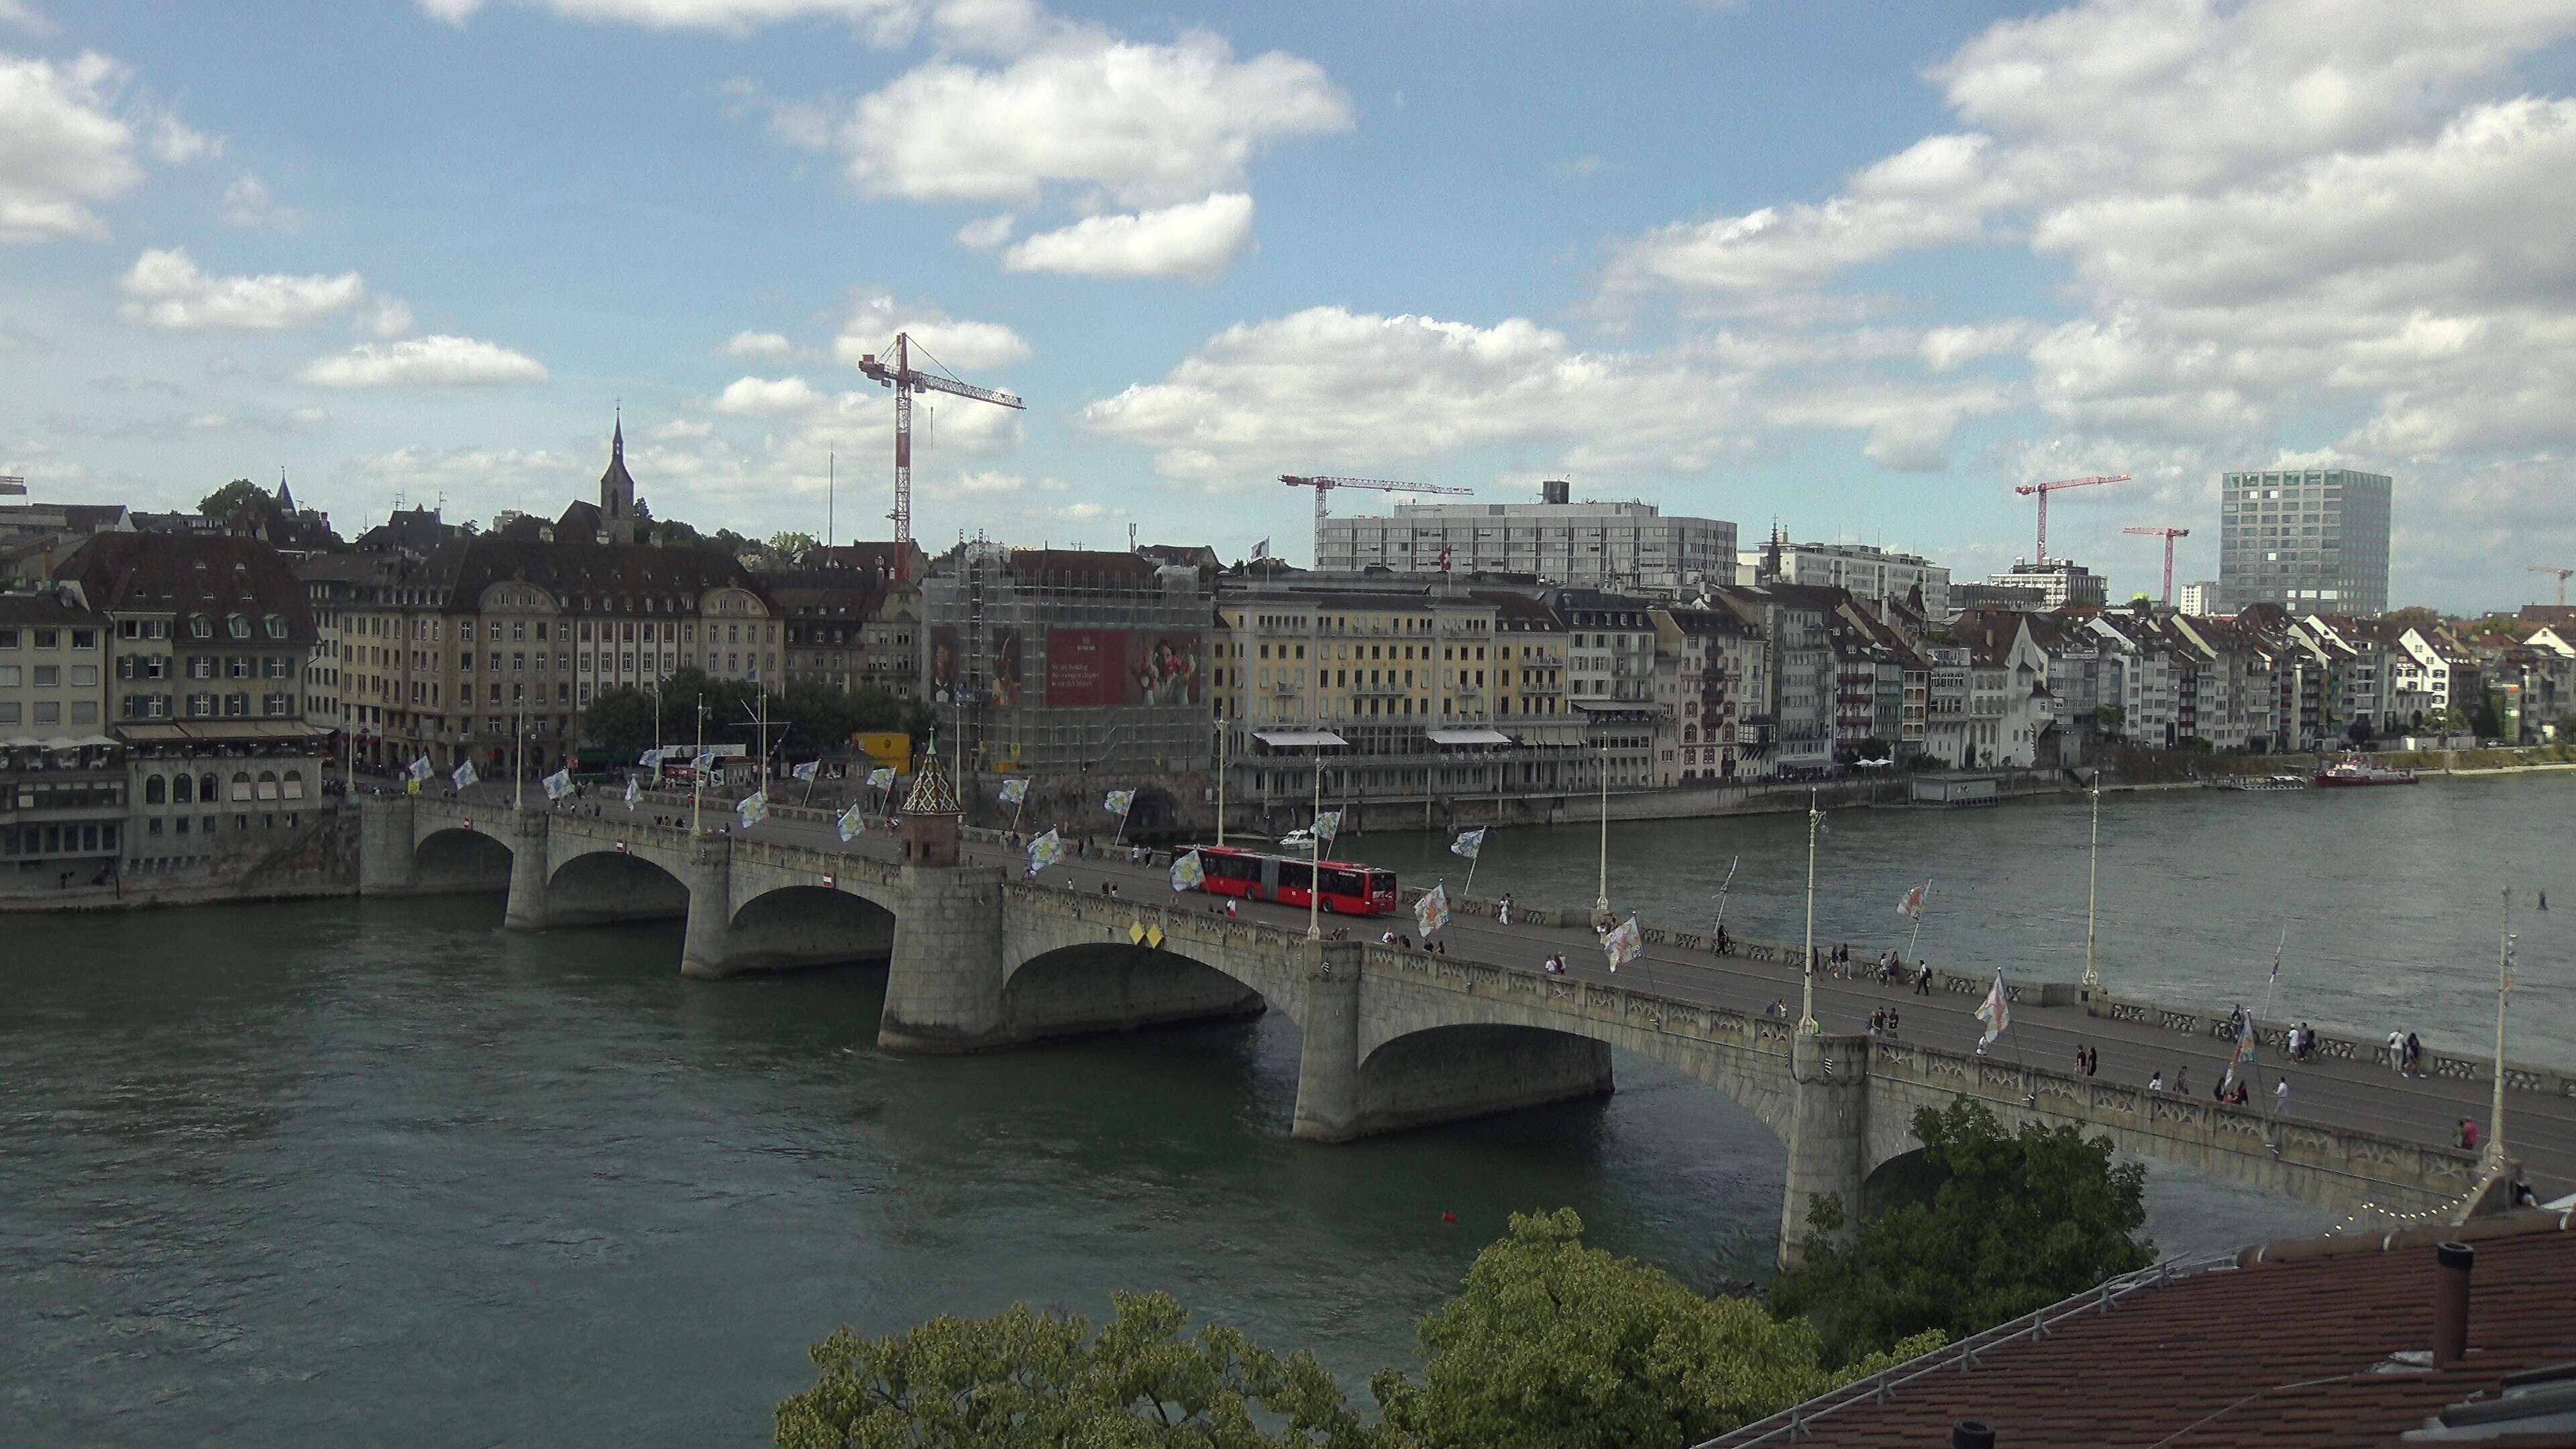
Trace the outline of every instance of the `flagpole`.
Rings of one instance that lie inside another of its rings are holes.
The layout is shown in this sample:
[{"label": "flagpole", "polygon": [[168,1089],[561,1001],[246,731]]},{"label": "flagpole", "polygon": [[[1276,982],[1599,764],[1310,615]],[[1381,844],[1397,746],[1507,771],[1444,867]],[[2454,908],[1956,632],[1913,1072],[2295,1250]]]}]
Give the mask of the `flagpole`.
[{"label": "flagpole", "polygon": [[1909,946],[1905,956],[1910,960],[1916,957],[1923,914],[1928,907],[1931,879],[1927,878],[1917,910],[1913,913],[1914,922],[1909,939]]},{"label": "flagpole", "polygon": [[1607,796],[1609,751],[1606,741],[1601,746],[1599,760],[1600,799],[1600,834],[1598,890],[1596,902],[1596,920],[1605,923],[1610,915],[1610,906],[1607,896]]},{"label": "flagpole", "polygon": [[2090,862],[2088,869],[2088,902],[2086,962],[2082,983],[2088,995],[2099,988],[2100,981],[2096,952],[2096,909],[2098,890],[2099,815],[2101,799],[2100,770],[2097,765],[2090,792],[2092,812]]},{"label": "flagpole", "polygon": [[1816,805],[1817,792],[1811,787],[1809,822],[1805,943],[1802,979],[1802,1013],[1800,1028],[1801,1032],[1813,1032],[1817,1023],[1813,1013],[1815,877],[1818,832],[1824,815]]},{"label": "flagpole", "polygon": [[524,799],[524,767],[526,724],[525,714],[526,693],[523,682],[519,687],[518,713],[515,744],[513,812],[523,809]]},{"label": "flagpole", "polygon": [[702,695],[697,699],[696,753],[693,757],[691,834],[694,838],[702,832],[702,808],[703,778],[706,768],[703,734],[706,706]]},{"label": "flagpole", "polygon": [[[1320,858],[1321,832],[1310,825],[1310,872],[1309,891],[1310,903],[1309,940],[1320,940]],[[1322,755],[1319,748],[1315,757],[1313,795],[1313,806],[1316,823],[1320,824],[1321,778]]]},{"label": "flagpole", "polygon": [[1740,867],[1740,853],[1731,859],[1730,869],[1717,894],[1718,908],[1715,921],[1713,925],[1712,935],[1722,932],[1723,920],[1733,877]]},{"label": "flagpole", "polygon": [[1470,868],[1462,895],[1472,897],[1472,890],[1473,878],[1481,851],[1481,842],[1480,840],[1477,855],[1469,857],[1470,861]]},{"label": "flagpole", "polygon": [[1218,790],[1215,840],[1218,848],[1224,848],[1226,819],[1226,773],[1229,739],[1228,733],[1221,719],[1217,723],[1217,744]]},{"label": "flagpole", "polygon": [[2500,902],[2499,984],[2497,993],[2496,1040],[2489,1132],[2482,1165],[2491,1170],[2501,1170],[2505,1162],[2503,1139],[2506,1063],[2507,1002],[2512,986],[2513,937],[2509,919],[2511,890],[2509,885],[2502,890]]}]

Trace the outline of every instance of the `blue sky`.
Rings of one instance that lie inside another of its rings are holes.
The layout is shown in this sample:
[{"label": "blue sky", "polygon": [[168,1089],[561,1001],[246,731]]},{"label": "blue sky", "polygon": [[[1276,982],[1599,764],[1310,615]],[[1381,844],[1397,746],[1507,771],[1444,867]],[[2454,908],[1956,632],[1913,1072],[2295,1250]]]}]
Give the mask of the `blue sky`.
[{"label": "blue sky", "polygon": [[840,537],[883,534],[891,407],[847,362],[908,326],[964,378],[1026,395],[1027,413],[941,403],[917,477],[917,535],[1118,546],[1126,532],[1304,557],[1309,503],[1273,475],[1331,471],[1449,484],[1516,501],[1553,475],[1600,496],[1920,550],[1973,577],[2030,550],[2028,480],[2127,471],[2137,482],[2066,496],[2052,512],[2052,547],[2110,572],[2119,591],[2155,586],[2159,554],[2123,524],[2187,525],[2180,575],[2214,573],[2219,470],[2320,458],[2397,475],[2396,598],[2467,609],[2543,596],[2524,564],[2576,562],[2566,458],[2576,439],[2576,121],[2567,0],[2359,8],[2333,0],[2098,0],[2066,6],[1671,0],[1048,8],[1021,0],[415,0],[247,6],[0,0],[0,465],[45,498],[184,505],[227,478],[289,476],[347,532],[403,496],[477,518],[589,496],[621,398],[635,474],[657,513],[756,533],[824,525],[826,458],[838,454]]}]

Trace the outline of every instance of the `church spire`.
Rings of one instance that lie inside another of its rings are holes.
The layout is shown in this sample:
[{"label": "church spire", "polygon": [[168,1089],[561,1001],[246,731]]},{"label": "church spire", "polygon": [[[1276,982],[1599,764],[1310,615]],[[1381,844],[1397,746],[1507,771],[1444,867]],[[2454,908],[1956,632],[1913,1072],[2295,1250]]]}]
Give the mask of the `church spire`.
[{"label": "church spire", "polygon": [[623,461],[622,405],[613,426],[611,459],[600,480],[598,506],[606,542],[629,543],[636,541],[635,518],[635,484]]},{"label": "church spire", "polygon": [[296,510],[287,479],[286,470],[281,466],[281,479],[277,499],[281,512],[291,516]]}]

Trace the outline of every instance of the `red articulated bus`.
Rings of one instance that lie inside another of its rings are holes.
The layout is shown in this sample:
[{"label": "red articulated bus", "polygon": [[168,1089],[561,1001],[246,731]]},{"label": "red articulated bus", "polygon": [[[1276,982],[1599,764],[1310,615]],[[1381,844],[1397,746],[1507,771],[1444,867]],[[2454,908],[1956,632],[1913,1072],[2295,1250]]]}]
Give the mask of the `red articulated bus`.
[{"label": "red articulated bus", "polygon": [[[1310,905],[1315,866],[1305,859],[1277,856],[1233,847],[1197,846],[1206,877],[1200,889],[1212,894],[1303,907]],[[1391,916],[1400,908],[1396,873],[1367,865],[1326,860],[1320,863],[1322,882],[1321,910],[1329,913],[1356,916]]]}]

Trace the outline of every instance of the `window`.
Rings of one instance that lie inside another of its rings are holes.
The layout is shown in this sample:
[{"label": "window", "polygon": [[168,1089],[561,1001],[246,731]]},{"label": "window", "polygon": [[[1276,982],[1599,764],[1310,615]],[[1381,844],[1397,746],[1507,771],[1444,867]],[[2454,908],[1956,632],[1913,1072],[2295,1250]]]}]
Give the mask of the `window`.
[{"label": "window", "polygon": [[77,700],[72,702],[72,711],[71,724],[95,724],[99,722],[99,704],[95,701]]},{"label": "window", "polygon": [[231,615],[226,618],[226,628],[228,637],[237,640],[247,640],[251,635],[250,624],[247,616]]},{"label": "window", "polygon": [[0,687],[20,687],[23,682],[21,665],[0,665]]},{"label": "window", "polygon": [[166,803],[168,784],[164,777],[155,775],[147,777],[145,784],[145,804],[156,805]]},{"label": "window", "polygon": [[52,665],[38,665],[33,667],[33,685],[38,688],[59,687],[60,679],[60,666]]},{"label": "window", "polygon": [[18,724],[22,722],[22,705],[15,701],[0,701],[0,724]]},{"label": "window", "polygon": [[212,620],[203,616],[192,616],[189,620],[190,637],[197,639],[209,639],[213,637]]},{"label": "window", "polygon": [[280,615],[268,615],[265,621],[266,632],[268,637],[275,640],[282,640],[288,637],[288,622]]}]

